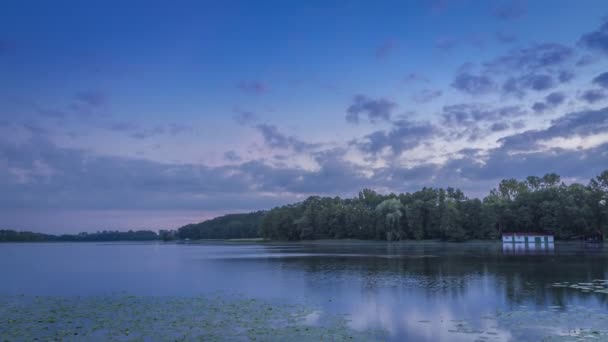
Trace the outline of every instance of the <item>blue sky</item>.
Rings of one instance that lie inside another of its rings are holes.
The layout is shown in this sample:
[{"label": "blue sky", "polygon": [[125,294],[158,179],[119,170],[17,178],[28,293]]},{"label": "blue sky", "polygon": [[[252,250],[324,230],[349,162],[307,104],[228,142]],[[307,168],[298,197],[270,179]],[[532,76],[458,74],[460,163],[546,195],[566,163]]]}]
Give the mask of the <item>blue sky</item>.
[{"label": "blue sky", "polygon": [[424,186],[456,186],[471,196],[482,196],[503,178],[558,172],[566,182],[584,182],[608,167],[608,9],[603,1],[524,1],[423,0],[419,1],[88,1],[6,1],[0,16],[0,227],[55,232],[107,229],[170,228],[226,213],[262,209],[299,200],[313,194],[350,196],[366,186],[383,192],[412,191]]}]

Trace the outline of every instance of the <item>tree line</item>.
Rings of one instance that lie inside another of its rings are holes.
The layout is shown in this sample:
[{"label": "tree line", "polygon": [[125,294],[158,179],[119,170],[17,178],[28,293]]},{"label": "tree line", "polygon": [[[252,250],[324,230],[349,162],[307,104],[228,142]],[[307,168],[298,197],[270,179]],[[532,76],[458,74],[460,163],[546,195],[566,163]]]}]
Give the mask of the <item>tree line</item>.
[{"label": "tree line", "polygon": [[77,234],[69,234],[55,235],[25,231],[5,230],[0,230],[0,242],[45,242],[49,241],[66,242],[80,242],[109,241],[151,241],[165,239],[166,241],[172,232],[168,230],[162,230],[158,233],[150,230],[108,231],[101,231],[93,233],[88,233],[84,232]]},{"label": "tree line", "polygon": [[551,173],[541,177],[532,176],[523,181],[505,179],[483,199],[467,198],[462,191],[452,188],[424,188],[417,192],[383,195],[369,189],[362,190],[356,198],[324,197],[313,196],[302,202],[275,208],[265,213],[258,232],[262,238],[281,240],[348,239],[403,240],[438,239],[452,241],[462,241],[472,239],[496,239],[504,232],[542,232],[554,234],[557,239],[566,240],[606,236],[608,231],[608,169],[593,179],[586,185],[576,184],[565,185],[558,174]]},{"label": "tree line", "polygon": [[158,232],[144,230],[123,232],[109,231],[71,235],[53,235],[0,229],[0,242],[15,241],[142,241],[184,239],[196,240],[209,239],[262,238],[276,240],[354,239],[385,240],[389,241],[404,240],[438,239],[449,241],[461,241],[473,239],[498,239],[503,232],[539,232],[552,233],[559,240],[584,239],[588,237],[608,237],[608,173],[607,169],[585,185],[576,183],[566,185],[558,174],[550,173],[541,177],[531,176],[522,181],[511,179],[504,180],[483,199],[469,198],[458,188],[424,188],[416,192],[381,194],[370,189],[364,189],[353,198],[311,196],[302,202],[278,207],[269,210],[240,214],[229,214],[199,223],[186,225],[176,230],[162,230]]}]

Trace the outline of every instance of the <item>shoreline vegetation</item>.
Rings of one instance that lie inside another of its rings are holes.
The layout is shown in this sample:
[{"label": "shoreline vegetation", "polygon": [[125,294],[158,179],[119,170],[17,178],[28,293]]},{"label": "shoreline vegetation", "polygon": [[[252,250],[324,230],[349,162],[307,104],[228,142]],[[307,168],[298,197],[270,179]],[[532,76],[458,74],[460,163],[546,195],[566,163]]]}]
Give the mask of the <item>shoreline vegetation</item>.
[{"label": "shoreline vegetation", "polygon": [[558,174],[550,173],[541,177],[531,176],[522,181],[511,179],[504,180],[483,199],[469,198],[458,188],[424,188],[413,193],[381,194],[369,189],[361,190],[355,198],[328,197],[312,196],[301,202],[277,207],[269,210],[240,214],[229,214],[199,223],[186,225],[175,230],[143,230],[123,232],[107,231],[69,235],[56,235],[0,229],[0,242],[36,242],[51,241],[74,242],[97,241],[120,241],[225,240],[236,243],[280,241],[331,240],[382,240],[386,241],[429,240],[452,241],[497,240],[503,232],[540,232],[554,234],[557,240],[583,240],[589,237],[602,239],[608,236],[608,169],[585,184],[574,183],[566,185]]}]

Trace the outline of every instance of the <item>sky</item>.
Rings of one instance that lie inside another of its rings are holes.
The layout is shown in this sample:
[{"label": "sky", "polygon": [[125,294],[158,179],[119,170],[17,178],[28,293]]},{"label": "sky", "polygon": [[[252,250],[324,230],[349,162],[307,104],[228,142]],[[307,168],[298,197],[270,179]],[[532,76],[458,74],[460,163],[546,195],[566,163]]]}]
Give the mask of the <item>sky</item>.
[{"label": "sky", "polygon": [[383,193],[415,191],[423,187],[459,187],[470,197],[483,197],[503,179],[556,172],[568,183],[585,183],[608,167],[608,6],[605,1],[520,0],[320,1],[138,1],[4,1],[0,12],[0,228],[59,233],[113,229],[167,229],[229,213],[252,211],[300,201],[311,195],[353,196],[366,187]]}]

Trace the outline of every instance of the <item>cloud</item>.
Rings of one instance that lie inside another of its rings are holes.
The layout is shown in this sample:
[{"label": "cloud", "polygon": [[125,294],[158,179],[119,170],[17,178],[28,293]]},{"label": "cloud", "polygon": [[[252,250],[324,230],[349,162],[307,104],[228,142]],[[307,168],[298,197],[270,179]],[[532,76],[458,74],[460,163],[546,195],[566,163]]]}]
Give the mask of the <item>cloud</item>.
[{"label": "cloud", "polygon": [[268,124],[260,124],[256,126],[257,130],[261,133],[264,139],[265,144],[272,148],[285,149],[292,148],[295,152],[300,152],[314,148],[319,145],[305,142],[297,138],[292,136],[288,136],[280,132],[276,126]]},{"label": "cloud", "polygon": [[373,99],[361,94],[355,96],[351,105],[347,109],[346,122],[358,124],[361,120],[361,116],[367,116],[368,120],[373,123],[381,120],[386,121],[390,120],[393,111],[397,106],[396,102],[383,98]]},{"label": "cloud", "polygon": [[602,89],[591,89],[584,91],[580,96],[581,99],[588,103],[592,104],[603,100],[607,98],[608,94]]},{"label": "cloud", "polygon": [[494,9],[492,13],[494,17],[499,18],[497,19],[508,21],[518,19],[524,16],[527,12],[527,8],[525,2],[520,0],[511,0],[503,3]]},{"label": "cloud", "polygon": [[541,142],[556,138],[570,138],[576,136],[582,137],[602,133],[608,133],[608,107],[602,109],[577,112],[567,114],[552,121],[550,127],[540,130],[531,130],[518,134],[499,139],[505,149],[525,151],[535,149]]},{"label": "cloud", "polygon": [[546,43],[542,44],[537,44],[527,48],[513,50],[507,54],[496,58],[484,64],[485,72],[506,72],[521,71],[534,72],[547,71],[548,68],[553,68],[558,67],[572,60],[575,55],[574,49],[560,44],[552,43]]},{"label": "cloud", "polygon": [[449,140],[456,140],[465,138],[469,141],[475,141],[486,136],[490,132],[498,132],[508,121],[526,114],[525,110],[518,106],[506,106],[495,108],[479,103],[465,103],[445,106],[442,109],[442,125],[447,128],[442,135]]},{"label": "cloud", "polygon": [[595,77],[592,81],[595,84],[603,88],[604,88],[608,89],[608,72],[605,72]]},{"label": "cloud", "polygon": [[608,21],[605,21],[598,29],[598,30],[587,33],[582,36],[579,41],[579,45],[589,50],[603,54],[608,56]]},{"label": "cloud", "polygon": [[542,113],[550,109],[552,109],[558,106],[564,102],[567,96],[562,92],[553,92],[545,97],[543,102],[536,102],[531,108],[537,113]]},{"label": "cloud", "polygon": [[246,93],[251,94],[258,95],[266,93],[270,90],[267,84],[261,81],[257,80],[243,80],[238,84],[238,88],[242,91]]},{"label": "cloud", "polygon": [[504,122],[497,122],[491,125],[491,131],[495,132],[499,132],[507,130],[510,126],[508,123]]},{"label": "cloud", "polygon": [[540,92],[545,91],[553,88],[557,86],[555,79],[551,75],[545,74],[537,74],[531,73],[518,77],[519,78],[512,77],[506,80],[502,88],[503,94],[510,95],[520,98],[524,97],[529,89],[530,90]]},{"label": "cloud", "polygon": [[565,70],[564,70],[560,72],[558,76],[558,79],[560,83],[567,83],[571,81],[575,76],[573,72]]},{"label": "cloud", "polygon": [[437,89],[433,90],[429,89],[424,89],[411,96],[412,101],[413,101],[417,103],[425,103],[433,100],[437,98],[442,96],[443,92],[442,91]]},{"label": "cloud", "polygon": [[444,125],[455,127],[476,124],[480,122],[490,122],[519,117],[525,115],[527,112],[518,106],[506,106],[495,108],[491,108],[486,105],[478,103],[462,103],[464,104],[459,104],[444,106],[442,110],[442,116]]},{"label": "cloud", "polygon": [[415,148],[421,144],[426,140],[431,138],[436,132],[436,128],[429,123],[425,122],[413,122],[405,120],[394,122],[393,127],[389,130],[379,130],[367,135],[362,139],[354,142],[358,149],[363,152],[373,154],[377,154],[382,152],[388,147],[391,153],[398,155],[405,151]]},{"label": "cloud", "polygon": [[489,93],[495,89],[495,85],[492,79],[485,75],[475,75],[465,71],[458,73],[451,85],[454,88],[461,91],[471,95],[483,95]]},{"label": "cloud", "polygon": [[396,41],[392,40],[388,40],[383,43],[375,49],[375,54],[376,58],[380,59],[384,59],[388,57],[394,53],[398,48],[398,45]]},{"label": "cloud", "polygon": [[231,150],[224,153],[224,159],[230,162],[237,162],[241,160],[242,158],[238,155],[236,151]]}]

